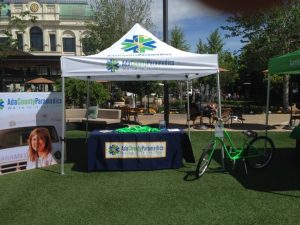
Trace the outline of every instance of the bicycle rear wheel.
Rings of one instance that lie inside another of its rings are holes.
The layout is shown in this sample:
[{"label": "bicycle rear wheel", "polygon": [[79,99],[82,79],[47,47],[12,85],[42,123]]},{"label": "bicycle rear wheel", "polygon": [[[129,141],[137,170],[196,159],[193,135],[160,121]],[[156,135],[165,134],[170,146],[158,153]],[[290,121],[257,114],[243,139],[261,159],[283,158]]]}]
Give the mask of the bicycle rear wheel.
[{"label": "bicycle rear wheel", "polygon": [[265,136],[261,136],[254,138],[249,144],[246,150],[245,155],[245,160],[247,164],[250,168],[257,169],[262,169],[266,167],[271,161],[274,155],[275,148],[274,145],[273,141],[269,138]]},{"label": "bicycle rear wheel", "polygon": [[211,156],[213,152],[214,148],[215,141],[213,140],[211,140],[204,149],[198,162],[196,169],[196,175],[198,178],[202,176],[205,172],[208,167],[211,160]]}]

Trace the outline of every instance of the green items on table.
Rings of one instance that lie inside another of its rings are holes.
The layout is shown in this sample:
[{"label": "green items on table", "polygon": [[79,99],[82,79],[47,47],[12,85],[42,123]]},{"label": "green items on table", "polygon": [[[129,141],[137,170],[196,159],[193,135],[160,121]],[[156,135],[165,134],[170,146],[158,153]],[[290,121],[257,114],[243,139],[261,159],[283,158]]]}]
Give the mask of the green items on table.
[{"label": "green items on table", "polygon": [[159,132],[161,131],[157,128],[152,128],[148,126],[133,126],[129,127],[121,128],[115,130],[115,132],[122,133],[140,133],[155,132]]}]

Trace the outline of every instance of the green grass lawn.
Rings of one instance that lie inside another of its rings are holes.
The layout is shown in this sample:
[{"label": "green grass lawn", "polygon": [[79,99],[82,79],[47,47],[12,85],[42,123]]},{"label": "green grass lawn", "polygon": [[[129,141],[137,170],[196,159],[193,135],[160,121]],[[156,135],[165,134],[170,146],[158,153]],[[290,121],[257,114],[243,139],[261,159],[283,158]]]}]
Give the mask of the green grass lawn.
[{"label": "green grass lawn", "polygon": [[[65,176],[60,175],[60,164],[46,168],[9,174],[0,176],[0,224],[7,225],[17,224],[42,225],[50,224],[55,225],[103,224],[156,225],[178,224],[183,225],[196,224],[280,224],[287,225],[300,223],[300,155],[295,149],[295,140],[289,138],[289,132],[276,132],[270,134],[275,143],[277,149],[275,157],[270,166],[262,171],[250,171],[247,177],[242,165],[238,164],[235,171],[230,170],[230,163],[226,163],[227,172],[214,171],[213,168],[220,166],[220,157],[216,157],[212,163],[212,168],[201,179],[195,179],[191,172],[195,170],[195,164],[185,163],[183,168],[178,169],[147,171],[106,172],[86,172],[86,148],[84,132],[68,132],[67,151],[68,161],[65,165]],[[191,139],[196,160],[200,155],[203,147],[210,137],[210,132],[192,132]],[[234,140],[238,141],[242,138],[239,133],[232,133]]]}]

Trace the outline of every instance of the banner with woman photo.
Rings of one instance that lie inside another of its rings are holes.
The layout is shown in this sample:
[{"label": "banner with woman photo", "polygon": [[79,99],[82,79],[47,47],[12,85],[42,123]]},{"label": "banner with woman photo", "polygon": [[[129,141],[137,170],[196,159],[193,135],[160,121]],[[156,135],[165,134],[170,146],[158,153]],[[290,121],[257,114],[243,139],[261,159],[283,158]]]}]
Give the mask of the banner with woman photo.
[{"label": "banner with woman photo", "polygon": [[60,143],[62,120],[62,94],[59,92],[10,92],[8,93],[0,93],[0,174],[42,167],[60,163],[61,153],[61,141]]}]

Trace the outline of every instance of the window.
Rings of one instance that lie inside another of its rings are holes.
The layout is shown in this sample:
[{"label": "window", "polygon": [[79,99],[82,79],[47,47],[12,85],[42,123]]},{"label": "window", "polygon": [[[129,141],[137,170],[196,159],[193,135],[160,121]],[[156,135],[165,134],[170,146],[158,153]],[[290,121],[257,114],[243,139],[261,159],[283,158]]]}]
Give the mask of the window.
[{"label": "window", "polygon": [[30,34],[30,40],[31,50],[34,51],[43,51],[43,37],[42,30],[38,27],[33,27],[32,29],[31,27]]},{"label": "window", "polygon": [[63,38],[63,51],[66,52],[75,52],[75,38],[71,37],[73,38],[68,38],[70,37],[66,38],[67,37]]},{"label": "window", "polygon": [[17,34],[17,45],[18,49],[23,50],[23,34]]},{"label": "window", "polygon": [[52,51],[56,51],[56,35],[54,34],[50,34],[50,50]]},{"label": "window", "polygon": [[7,37],[0,37],[0,45],[8,45],[9,43],[9,38]]}]

